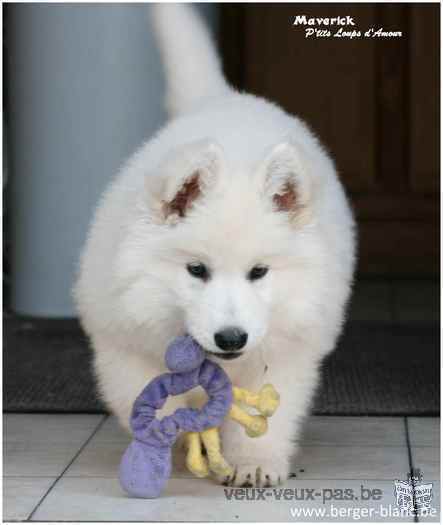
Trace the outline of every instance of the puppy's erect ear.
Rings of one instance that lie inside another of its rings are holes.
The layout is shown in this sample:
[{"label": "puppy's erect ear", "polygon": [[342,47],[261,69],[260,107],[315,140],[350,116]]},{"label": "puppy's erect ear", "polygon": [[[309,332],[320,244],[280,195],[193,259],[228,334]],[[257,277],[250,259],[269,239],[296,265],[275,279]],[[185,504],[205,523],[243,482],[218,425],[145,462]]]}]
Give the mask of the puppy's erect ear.
[{"label": "puppy's erect ear", "polygon": [[264,192],[274,211],[287,213],[292,221],[303,223],[309,221],[311,208],[314,182],[309,171],[308,159],[300,147],[288,142],[277,145],[266,158],[261,168],[264,173]]},{"label": "puppy's erect ear", "polygon": [[154,220],[159,223],[175,224],[188,215],[193,207],[208,191],[214,183],[222,165],[223,154],[221,148],[214,141],[204,140],[182,146],[170,152],[159,165],[155,173],[147,177],[146,186],[148,197],[148,204]]}]

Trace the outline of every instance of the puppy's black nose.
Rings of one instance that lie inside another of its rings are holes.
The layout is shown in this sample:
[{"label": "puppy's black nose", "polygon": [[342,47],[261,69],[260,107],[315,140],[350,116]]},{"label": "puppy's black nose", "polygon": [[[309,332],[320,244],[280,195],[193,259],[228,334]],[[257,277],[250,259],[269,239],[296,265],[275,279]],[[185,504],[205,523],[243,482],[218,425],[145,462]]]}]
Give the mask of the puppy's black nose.
[{"label": "puppy's black nose", "polygon": [[246,343],[248,338],[248,334],[239,328],[235,327],[230,327],[222,330],[214,334],[214,339],[217,346],[224,351],[233,351],[238,350],[244,347]]}]

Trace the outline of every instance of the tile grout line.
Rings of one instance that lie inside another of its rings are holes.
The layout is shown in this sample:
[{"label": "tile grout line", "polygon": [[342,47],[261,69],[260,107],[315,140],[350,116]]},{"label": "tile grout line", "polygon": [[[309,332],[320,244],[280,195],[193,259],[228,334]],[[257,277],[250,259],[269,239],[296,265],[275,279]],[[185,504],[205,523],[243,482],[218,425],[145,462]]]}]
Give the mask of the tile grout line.
[{"label": "tile grout line", "polygon": [[38,509],[49,494],[61,478],[62,478],[69,468],[78,457],[85,448],[103,425],[105,421],[109,418],[109,415],[104,415],[101,421],[97,425],[93,431],[90,435],[80,447],[76,453],[68,463],[67,465],[57,477],[44,494],[40,499],[34,508],[29,515],[24,521],[30,521]]},{"label": "tile grout line", "polygon": [[[409,429],[408,418],[404,416],[404,425],[406,438],[406,442],[408,451],[408,455],[409,469],[412,476],[413,470],[413,462],[411,445]],[[415,501],[414,492],[413,490],[414,512],[414,522],[419,522],[418,516],[416,511],[415,508]]]}]

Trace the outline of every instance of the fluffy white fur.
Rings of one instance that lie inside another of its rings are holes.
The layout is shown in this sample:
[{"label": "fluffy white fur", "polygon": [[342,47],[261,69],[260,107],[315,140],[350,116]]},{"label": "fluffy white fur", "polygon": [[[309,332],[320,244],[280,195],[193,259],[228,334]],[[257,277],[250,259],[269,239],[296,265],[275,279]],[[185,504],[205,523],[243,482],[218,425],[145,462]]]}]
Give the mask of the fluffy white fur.
[{"label": "fluffy white fur", "polygon": [[[290,456],[296,451],[294,443],[318,381],[320,360],[333,349],[341,328],[354,265],[354,232],[352,215],[331,159],[304,123],[273,104],[255,96],[234,92],[223,79],[217,57],[203,24],[190,6],[164,4],[152,6],[154,24],[167,72],[168,90],[167,99],[173,120],[129,159],[100,201],[81,260],[81,268],[75,294],[83,325],[90,337],[95,353],[94,365],[101,395],[126,428],[133,401],[150,379],[165,371],[163,357],[167,344],[177,335],[190,332],[206,349],[217,352],[213,334],[225,326],[239,326],[249,334],[244,354],[232,362],[214,358],[226,369],[235,384],[248,388],[258,388],[265,382],[272,382],[281,394],[281,406],[265,436],[252,440],[236,425],[227,422],[222,434],[225,453],[238,470],[232,484],[274,484],[288,476]],[[187,207],[185,217],[165,213],[165,207],[183,187],[184,183],[197,174],[201,194]],[[211,278],[206,283],[188,274],[186,264],[201,261],[211,269]],[[296,202],[289,210],[276,209],[274,196],[284,194],[287,188],[295,188]],[[255,264],[269,265],[268,275],[252,283],[245,276]],[[168,401],[167,413],[180,405],[202,403],[196,394]]]}]

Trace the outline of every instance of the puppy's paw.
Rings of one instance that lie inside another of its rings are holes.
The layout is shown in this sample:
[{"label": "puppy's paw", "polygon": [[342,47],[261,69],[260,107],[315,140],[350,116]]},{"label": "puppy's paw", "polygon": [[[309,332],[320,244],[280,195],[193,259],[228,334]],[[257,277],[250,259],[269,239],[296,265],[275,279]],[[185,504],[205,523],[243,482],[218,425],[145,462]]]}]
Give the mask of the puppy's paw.
[{"label": "puppy's paw", "polygon": [[288,477],[289,471],[289,467],[286,462],[251,459],[246,458],[231,462],[234,468],[234,472],[232,476],[220,477],[217,478],[223,485],[237,487],[272,487],[285,482]]}]

